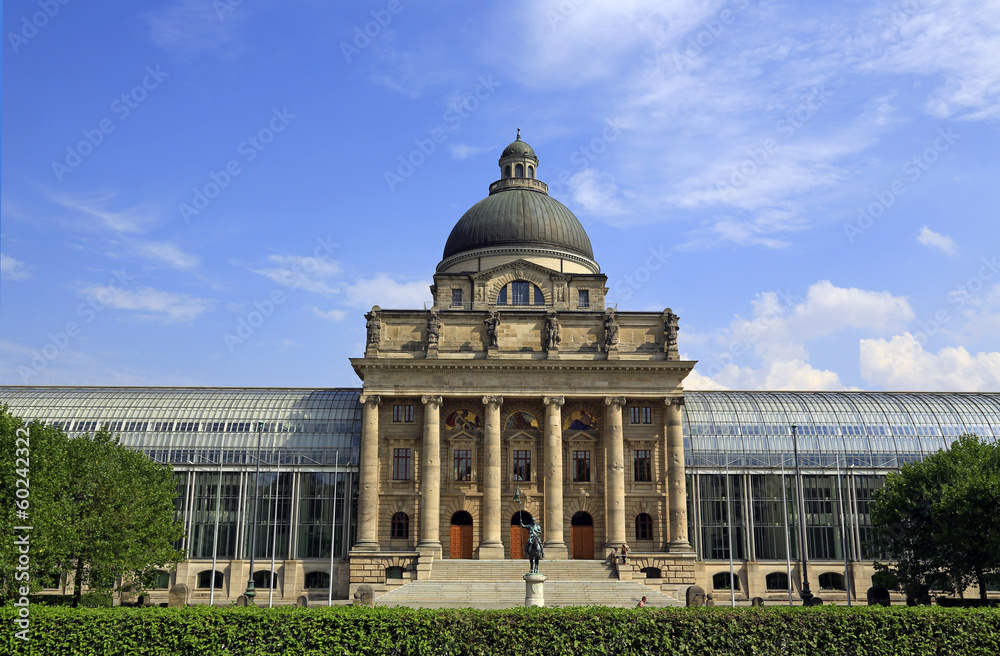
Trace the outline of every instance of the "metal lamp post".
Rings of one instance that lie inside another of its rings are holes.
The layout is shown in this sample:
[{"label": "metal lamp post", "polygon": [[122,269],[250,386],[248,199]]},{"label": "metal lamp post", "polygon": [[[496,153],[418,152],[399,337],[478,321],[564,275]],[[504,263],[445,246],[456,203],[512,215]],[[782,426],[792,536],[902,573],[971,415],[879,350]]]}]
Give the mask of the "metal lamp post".
[{"label": "metal lamp post", "polygon": [[250,605],[254,604],[256,594],[254,579],[255,553],[256,546],[258,505],[260,470],[260,458],[261,438],[263,422],[258,422],[258,439],[256,455],[256,474],[254,482],[254,503],[253,520],[251,526],[251,537],[250,570],[248,582],[246,590],[244,594],[248,599]]},{"label": "metal lamp post", "polygon": [[807,550],[805,520],[805,510],[803,494],[803,485],[797,446],[797,425],[792,424],[793,447],[795,467],[797,500],[799,520],[800,554],[802,582],[800,597],[804,606],[809,606],[814,596],[811,592],[808,580],[807,563]]}]

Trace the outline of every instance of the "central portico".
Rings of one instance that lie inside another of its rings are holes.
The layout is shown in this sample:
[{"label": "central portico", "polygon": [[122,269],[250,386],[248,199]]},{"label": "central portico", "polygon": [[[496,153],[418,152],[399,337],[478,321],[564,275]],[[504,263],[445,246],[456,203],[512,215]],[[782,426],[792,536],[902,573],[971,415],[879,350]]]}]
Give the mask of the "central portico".
[{"label": "central portico", "polygon": [[[367,351],[351,361],[364,385],[357,540],[351,555],[352,583],[378,583],[381,570],[420,572],[424,564],[440,558],[521,559],[522,523],[533,517],[542,523],[547,559],[603,559],[609,547],[628,544],[633,553],[692,555],[687,530],[681,383],[695,363],[678,359],[678,319],[669,308],[661,312],[621,312],[605,303],[607,278],[595,260],[588,235],[572,212],[547,194],[547,186],[536,178],[539,162],[532,148],[518,136],[499,157],[500,179],[490,185],[488,196],[468,210],[453,228],[434,276],[432,307],[416,310],[373,308],[367,315]],[[522,511],[512,496],[521,489]]]}]

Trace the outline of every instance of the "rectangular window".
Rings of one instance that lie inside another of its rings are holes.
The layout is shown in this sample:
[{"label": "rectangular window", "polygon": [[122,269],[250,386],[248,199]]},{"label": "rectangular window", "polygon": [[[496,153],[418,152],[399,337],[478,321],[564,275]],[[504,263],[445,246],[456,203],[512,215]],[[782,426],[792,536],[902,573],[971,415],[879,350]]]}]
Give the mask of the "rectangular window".
[{"label": "rectangular window", "polygon": [[392,421],[397,423],[402,422],[413,422],[414,405],[393,405],[393,417]]},{"label": "rectangular window", "polygon": [[650,450],[634,450],[634,482],[652,482],[651,469],[651,454]]},{"label": "rectangular window", "polygon": [[584,289],[580,289],[578,292],[578,308],[589,308],[590,305],[589,300],[589,290]]},{"label": "rectangular window", "polygon": [[517,481],[531,481],[530,462],[530,450],[515,450],[513,453],[513,476],[512,480]]},{"label": "rectangular window", "polygon": [[451,288],[451,307],[462,307],[463,303],[463,290],[460,288]]},{"label": "rectangular window", "polygon": [[395,448],[393,456],[393,480],[410,480],[410,466],[411,450],[408,448]]},{"label": "rectangular window", "polygon": [[643,406],[642,409],[642,424],[652,424],[652,410],[650,406]]},{"label": "rectangular window", "polygon": [[455,481],[471,481],[472,465],[471,450],[456,450],[454,453]]},{"label": "rectangular window", "polygon": [[639,424],[641,420],[641,408],[632,406],[634,407],[630,407],[630,423],[635,424]]},{"label": "rectangular window", "polygon": [[573,451],[573,481],[578,482],[590,482],[590,451]]},{"label": "rectangular window", "polygon": [[512,304],[520,306],[531,304],[529,296],[531,291],[529,283],[524,281],[515,281],[511,283],[512,297]]}]

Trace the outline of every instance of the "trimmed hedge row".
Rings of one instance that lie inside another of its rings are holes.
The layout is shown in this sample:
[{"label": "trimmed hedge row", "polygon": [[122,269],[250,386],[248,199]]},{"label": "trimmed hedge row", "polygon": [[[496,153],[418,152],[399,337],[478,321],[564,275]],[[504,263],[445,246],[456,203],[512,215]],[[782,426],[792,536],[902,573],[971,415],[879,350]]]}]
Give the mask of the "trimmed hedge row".
[{"label": "trimmed hedge row", "polygon": [[544,656],[594,654],[674,654],[695,656],[736,654],[927,655],[1000,655],[1000,611],[993,609],[815,607],[628,609],[599,608],[519,609],[497,611],[338,607],[307,609],[285,608],[276,609],[191,607],[180,609],[144,608],[83,609],[31,607],[29,642],[14,638],[14,608],[0,608],[0,616],[9,632],[3,643],[3,654],[44,654],[48,656],[158,656],[392,654],[465,655],[520,654]]}]

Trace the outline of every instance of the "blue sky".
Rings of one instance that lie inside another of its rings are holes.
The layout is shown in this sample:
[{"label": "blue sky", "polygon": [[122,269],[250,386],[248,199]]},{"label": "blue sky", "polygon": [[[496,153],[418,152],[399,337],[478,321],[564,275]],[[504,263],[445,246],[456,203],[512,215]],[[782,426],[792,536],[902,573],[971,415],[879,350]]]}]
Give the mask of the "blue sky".
[{"label": "blue sky", "polygon": [[370,306],[421,308],[450,228],[500,174],[495,161],[518,127],[540,157],[539,177],[585,224],[619,310],[674,310],[681,318],[681,355],[701,361],[686,385],[693,389],[1000,390],[1000,183],[1000,4],[970,1],[808,2],[592,0],[481,2],[383,0],[376,2],[193,0],[94,3],[38,0],[3,2],[0,336],[0,384],[359,386],[347,358],[363,354],[364,313]]}]

